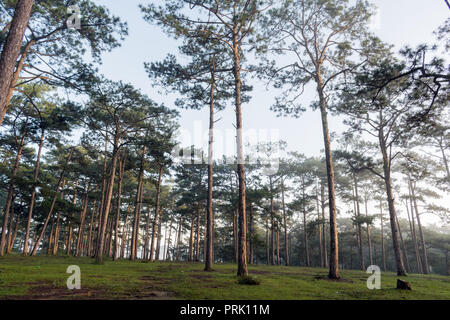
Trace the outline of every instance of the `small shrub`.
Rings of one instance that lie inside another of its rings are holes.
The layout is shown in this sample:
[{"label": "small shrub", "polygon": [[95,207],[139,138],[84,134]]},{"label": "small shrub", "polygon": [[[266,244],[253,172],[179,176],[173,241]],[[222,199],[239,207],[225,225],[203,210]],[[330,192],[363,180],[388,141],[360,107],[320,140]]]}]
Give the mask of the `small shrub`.
[{"label": "small shrub", "polygon": [[245,285],[258,285],[260,284],[260,280],[254,277],[248,276],[244,276],[246,277],[239,277],[238,280],[238,284]]}]

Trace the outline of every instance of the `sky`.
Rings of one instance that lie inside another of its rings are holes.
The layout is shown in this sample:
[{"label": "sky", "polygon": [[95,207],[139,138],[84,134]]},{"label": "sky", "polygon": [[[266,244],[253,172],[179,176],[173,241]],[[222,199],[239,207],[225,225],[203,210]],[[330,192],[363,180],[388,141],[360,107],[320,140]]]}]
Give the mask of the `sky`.
[{"label": "sky", "polygon": [[[129,34],[121,47],[103,55],[103,63],[100,70],[105,76],[113,80],[122,80],[133,84],[157,102],[173,107],[175,96],[161,92],[159,88],[153,87],[144,69],[144,62],[162,61],[168,53],[177,53],[178,43],[165,35],[159,27],[145,22],[137,5],[149,3],[151,0],[95,0],[95,3],[107,6],[113,14],[119,16],[129,24]],[[444,0],[370,0],[377,8],[377,13],[371,23],[371,29],[383,41],[394,45],[396,51],[407,45],[414,46],[423,43],[433,43],[435,39],[433,32],[449,17],[450,12]],[[283,140],[287,142],[289,151],[297,151],[308,156],[319,156],[323,147],[323,140],[320,113],[309,110],[302,114],[300,118],[278,118],[270,109],[275,97],[274,91],[253,79],[254,90],[251,101],[243,106],[243,116],[244,130],[253,130],[259,134],[274,132]],[[185,145],[190,145],[192,140],[187,139],[199,126],[203,128],[205,147],[208,122],[208,111],[204,109],[199,111],[180,110],[181,141]],[[233,132],[235,119],[233,108],[228,108],[215,116],[221,120],[216,123],[216,133],[225,137]],[[340,118],[330,117],[329,122],[331,132],[341,133],[345,129]],[[313,87],[309,87],[302,97],[302,104],[307,108],[316,95]],[[234,146],[231,142],[231,147],[224,146],[224,152],[232,154]],[[223,144],[218,141],[219,148]],[[215,150],[216,154],[221,150]]]}]

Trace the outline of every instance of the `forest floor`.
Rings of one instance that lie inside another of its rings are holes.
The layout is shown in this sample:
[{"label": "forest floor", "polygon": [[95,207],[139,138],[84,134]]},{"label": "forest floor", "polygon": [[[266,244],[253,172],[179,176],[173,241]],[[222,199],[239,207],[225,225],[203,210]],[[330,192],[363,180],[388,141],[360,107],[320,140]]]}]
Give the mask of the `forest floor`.
[{"label": "forest floor", "polygon": [[[104,265],[95,264],[93,259],[85,258],[39,256],[35,257],[24,257],[20,255],[10,255],[0,258],[0,299],[25,299],[30,300],[79,299],[183,299],[204,300],[208,299],[223,300],[291,300],[314,299],[318,300],[351,299],[363,300],[378,299],[392,300],[415,299],[443,299],[450,300],[450,277],[435,275],[410,275],[401,278],[411,283],[413,291],[395,290],[398,277],[393,273],[381,273],[381,290],[368,290],[366,282],[370,275],[360,271],[341,271],[342,281],[326,281],[327,269],[258,265],[249,267],[250,275],[260,280],[260,285],[242,285],[237,283],[236,266],[231,264],[216,264],[213,272],[207,273],[203,271],[203,263],[171,262],[147,262],[122,260],[117,262],[105,261]],[[69,265],[79,265],[81,272],[81,290],[67,290],[66,280],[71,276],[66,271]]]}]

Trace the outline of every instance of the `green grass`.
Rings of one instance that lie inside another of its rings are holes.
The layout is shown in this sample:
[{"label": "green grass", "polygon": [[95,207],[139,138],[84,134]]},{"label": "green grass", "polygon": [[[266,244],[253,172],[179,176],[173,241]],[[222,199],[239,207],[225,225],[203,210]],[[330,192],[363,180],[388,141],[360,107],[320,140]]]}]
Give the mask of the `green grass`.
[{"label": "green grass", "polygon": [[[341,276],[346,280],[337,282],[320,279],[328,274],[326,269],[276,266],[249,266],[250,275],[260,281],[260,285],[244,285],[238,284],[235,265],[227,264],[216,264],[213,272],[207,273],[203,271],[203,265],[199,263],[158,262],[154,263],[132,262],[125,260],[116,262],[106,261],[104,265],[95,264],[93,259],[87,258],[59,257],[23,257],[19,255],[0,256],[0,299],[202,299],[237,300],[241,299],[260,300],[342,299],[443,299],[450,300],[450,277],[434,275],[411,275],[402,278],[411,283],[413,291],[403,291],[395,289],[398,277],[392,273],[382,273],[381,290],[367,290],[366,282],[369,275],[360,271],[342,271]],[[69,265],[78,265],[81,270],[81,290],[68,290],[66,286],[67,279],[70,275],[65,272]]]}]

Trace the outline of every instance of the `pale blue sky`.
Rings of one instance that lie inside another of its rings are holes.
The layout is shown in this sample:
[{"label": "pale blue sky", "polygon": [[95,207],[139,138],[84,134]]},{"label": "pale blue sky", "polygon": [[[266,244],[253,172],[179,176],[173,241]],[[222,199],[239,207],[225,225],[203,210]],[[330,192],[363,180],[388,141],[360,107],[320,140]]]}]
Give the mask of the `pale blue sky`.
[{"label": "pale blue sky", "polygon": [[[158,93],[158,89],[152,87],[143,66],[144,62],[162,60],[169,53],[177,53],[177,42],[167,37],[159,27],[148,24],[143,20],[138,5],[148,3],[153,0],[94,0],[97,3],[106,5],[114,14],[119,16],[129,24],[129,35],[123,43],[122,47],[104,55],[104,62],[100,71],[113,80],[123,80],[131,83],[146,93],[157,102],[163,102],[169,106],[173,106],[173,97]],[[374,20],[373,31],[384,41],[395,45],[397,49],[407,45],[414,45],[435,40],[432,32],[443,23],[450,13],[444,1],[439,0],[371,0],[379,9],[379,13]],[[309,156],[318,155],[323,146],[319,112],[307,111],[300,119],[284,118],[278,118],[268,109],[274,100],[273,92],[267,92],[261,84],[254,82],[255,88],[251,102],[244,106],[243,111],[244,129],[279,129],[281,139],[288,141],[288,149],[302,152]],[[202,121],[206,130],[208,113],[205,109],[200,111],[181,111],[181,127],[192,131],[194,121]],[[229,108],[217,116],[223,118],[217,125],[218,130],[232,129],[234,121],[233,109]],[[343,128],[339,119],[330,119],[330,130],[340,132]],[[304,105],[308,106],[315,93],[311,87],[303,97]]]},{"label": "pale blue sky", "polygon": [[[152,88],[151,83],[144,69],[143,62],[160,61],[169,53],[177,53],[177,42],[167,37],[159,27],[148,24],[143,20],[138,5],[148,3],[153,0],[95,0],[96,3],[106,5],[114,14],[119,16],[129,24],[129,35],[123,43],[121,48],[116,49],[112,52],[104,54],[104,61],[100,71],[113,80],[122,80],[133,84],[159,103],[164,103],[168,106],[173,107],[174,95],[159,94],[157,88]],[[379,8],[378,14],[373,21],[373,31],[385,42],[393,44],[397,50],[406,45],[414,46],[421,43],[432,43],[435,39],[433,32],[449,17],[450,12],[443,0],[372,0],[371,2]],[[317,156],[321,155],[320,151],[323,147],[323,139],[319,112],[307,111],[299,119],[289,118],[279,118],[269,109],[274,100],[273,90],[267,92],[264,86],[255,81],[251,82],[255,87],[251,102],[243,106],[244,129],[272,129],[279,130],[280,138],[288,143],[288,150],[295,150],[310,156]],[[208,111],[204,109],[200,111],[181,111],[180,123],[182,128],[189,131],[193,131],[194,123],[199,121],[203,122],[203,129],[207,130],[208,118]],[[217,132],[232,131],[235,120],[233,108],[229,108],[216,116],[223,119],[216,124]],[[340,120],[330,116],[330,130],[338,133],[345,129]],[[303,97],[304,105],[308,106],[311,100],[315,98],[316,93],[313,87],[306,91]],[[439,221],[428,215],[424,220],[429,223]],[[450,200],[441,199],[440,203],[448,207]],[[229,139],[228,143],[234,144],[234,139]],[[220,142],[216,140],[216,146]]]}]

